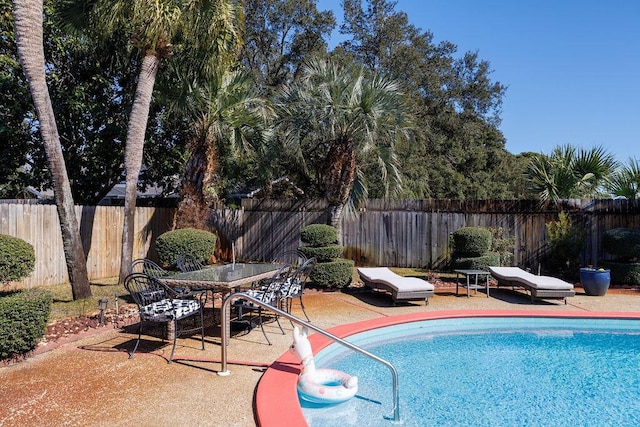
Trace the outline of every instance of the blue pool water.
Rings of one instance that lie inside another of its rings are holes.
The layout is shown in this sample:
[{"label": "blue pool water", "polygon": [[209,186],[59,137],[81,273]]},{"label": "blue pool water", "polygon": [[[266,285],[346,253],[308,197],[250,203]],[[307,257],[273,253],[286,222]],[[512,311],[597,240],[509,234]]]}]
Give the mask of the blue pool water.
[{"label": "blue pool water", "polygon": [[[391,362],[398,369],[400,400],[400,425],[409,426],[640,426],[640,320],[537,318],[466,318],[423,321],[383,328],[349,337],[349,341]],[[393,409],[392,377],[388,367],[334,343],[315,356],[316,365],[340,370],[359,377],[359,392],[354,399],[340,405],[317,407],[302,402],[304,416],[311,427],[332,427],[337,425],[386,426],[397,424],[392,421]]]}]

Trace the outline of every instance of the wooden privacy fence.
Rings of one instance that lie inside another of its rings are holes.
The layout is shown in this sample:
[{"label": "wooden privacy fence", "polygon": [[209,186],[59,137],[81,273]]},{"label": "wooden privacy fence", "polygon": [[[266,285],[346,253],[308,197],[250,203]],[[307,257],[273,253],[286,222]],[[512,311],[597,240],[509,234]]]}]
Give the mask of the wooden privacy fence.
[{"label": "wooden privacy fence", "polygon": [[[604,231],[617,227],[640,228],[640,200],[563,200],[559,206],[541,205],[535,201],[372,200],[368,200],[357,216],[342,218],[340,240],[345,249],[344,257],[352,259],[359,265],[407,267],[437,269],[445,267],[451,253],[450,234],[463,226],[502,228],[505,234],[514,238],[514,265],[537,268],[549,246],[546,224],[557,219],[560,210],[569,213],[575,225],[586,231],[587,239],[582,255],[583,264],[594,264],[608,257],[602,250],[601,238]],[[326,204],[322,202],[287,202],[247,199],[239,210],[226,209],[212,210],[210,218],[213,230],[219,237],[218,257],[222,260],[255,261],[272,260],[280,251],[296,249],[301,246],[299,229],[311,223],[327,223]],[[53,205],[0,204],[0,233],[22,238],[33,245],[36,251],[36,270],[19,285],[26,286],[54,284],[66,281],[67,275],[56,209]],[[118,276],[119,270],[123,207],[77,207],[88,265],[90,279]],[[154,242],[157,236],[170,229],[175,210],[171,208],[138,208],[136,212],[134,256],[155,259]]]},{"label": "wooden privacy fence", "polygon": [[[30,287],[68,282],[68,278],[56,205],[30,204],[10,204],[0,203],[0,233],[21,238],[34,246],[36,260],[34,272],[20,283],[18,287]],[[84,250],[87,257],[87,267],[90,280],[118,276],[120,264],[124,207],[99,206],[95,207],[86,207],[76,206],[76,213],[79,221]],[[134,257],[154,256],[152,243],[158,235],[170,229],[173,217],[173,209],[161,208],[137,208],[135,222]]]},{"label": "wooden privacy fence", "polygon": [[[546,226],[548,222],[557,220],[560,210],[569,213],[575,226],[586,231],[587,239],[581,258],[583,264],[593,264],[607,258],[601,247],[601,235],[607,230],[618,227],[640,228],[640,200],[590,200],[572,199],[561,201],[557,206],[530,200],[505,201],[487,200],[369,200],[354,218],[344,217],[341,223],[341,243],[345,248],[344,256],[355,261],[356,265],[387,266],[438,269],[445,267],[451,255],[450,236],[457,229],[467,226],[477,226],[503,229],[506,236],[514,237],[513,265],[537,269],[544,255],[550,249]],[[245,221],[237,220],[245,226],[242,232],[244,253],[263,260],[275,254],[275,250],[282,247],[293,249],[300,245],[298,231],[302,226],[316,222],[326,222],[325,204],[315,202],[307,205],[254,200],[244,200],[242,215]]]}]

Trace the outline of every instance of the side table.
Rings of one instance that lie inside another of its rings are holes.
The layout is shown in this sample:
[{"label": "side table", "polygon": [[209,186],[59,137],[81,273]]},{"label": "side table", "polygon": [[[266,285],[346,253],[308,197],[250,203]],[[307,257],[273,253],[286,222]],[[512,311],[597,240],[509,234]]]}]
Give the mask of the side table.
[{"label": "side table", "polygon": [[[458,295],[458,289],[459,285],[467,289],[467,296],[469,299],[470,293],[470,289],[473,289],[477,295],[477,289],[485,288],[487,297],[489,297],[489,283],[490,273],[486,271],[482,270],[472,269],[455,269],[456,275],[456,295]],[[466,279],[466,283],[459,284],[459,279],[462,274]],[[482,285],[480,282],[484,276],[485,281],[485,285]],[[471,284],[470,277],[473,276],[475,280]]]}]

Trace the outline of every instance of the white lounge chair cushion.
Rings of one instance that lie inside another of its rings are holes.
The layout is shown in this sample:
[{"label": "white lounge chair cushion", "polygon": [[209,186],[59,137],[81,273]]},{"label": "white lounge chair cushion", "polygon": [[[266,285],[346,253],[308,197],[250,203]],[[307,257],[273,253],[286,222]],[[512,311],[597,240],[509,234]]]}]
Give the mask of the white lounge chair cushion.
[{"label": "white lounge chair cushion", "polygon": [[490,272],[495,276],[502,279],[522,283],[527,285],[534,289],[557,290],[573,290],[574,286],[571,284],[560,279],[548,276],[538,276],[523,270],[518,267],[489,267]]},{"label": "white lounge chair cushion", "polygon": [[373,282],[383,283],[401,292],[409,292],[430,290],[430,291],[434,290],[434,286],[430,283],[424,280],[417,278],[400,276],[389,269],[385,267],[359,267],[358,270],[359,274],[367,280]]}]

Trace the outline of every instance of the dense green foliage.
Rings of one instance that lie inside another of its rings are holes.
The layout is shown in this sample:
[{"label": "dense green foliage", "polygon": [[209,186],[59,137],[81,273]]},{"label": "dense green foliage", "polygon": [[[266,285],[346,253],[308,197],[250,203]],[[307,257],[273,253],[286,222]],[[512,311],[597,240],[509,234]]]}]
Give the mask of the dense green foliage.
[{"label": "dense green foliage", "polygon": [[245,0],[245,31],[243,36],[244,42],[241,57],[242,64],[267,91],[289,82],[293,79],[304,59],[316,55],[325,55],[327,48],[327,39],[336,25],[333,11],[318,11],[313,0]]},{"label": "dense green foliage", "polygon": [[[603,195],[604,189],[631,199],[638,194],[637,164],[631,163],[625,170],[611,176],[611,158],[603,149],[583,150],[561,146],[548,155],[529,153],[513,156],[505,150],[506,141],[499,128],[503,99],[507,94],[506,84],[492,80],[491,64],[474,52],[459,52],[456,46],[427,30],[412,26],[406,13],[396,10],[397,2],[385,0],[343,1],[342,43],[329,50],[328,39],[337,26],[333,11],[321,11],[312,0],[249,0],[244,3],[244,34],[238,62],[209,74],[210,82],[192,74],[201,52],[191,52],[185,40],[175,43],[165,60],[154,91],[139,187],[158,184],[167,193],[177,191],[181,174],[188,182],[205,183],[188,195],[210,204],[215,200],[233,201],[232,195],[261,187],[260,197],[296,197],[336,199],[341,203],[348,188],[350,200],[364,197],[482,199],[590,197]],[[75,201],[92,205],[122,178],[126,129],[141,59],[135,50],[140,41],[114,30],[105,44],[99,37],[71,35],[54,17],[60,3],[47,0],[45,4],[45,46],[50,88]],[[4,121],[0,125],[0,165],[6,173],[0,181],[1,197],[24,197],[26,185],[49,188],[49,176],[35,117],[16,57],[9,0],[0,0],[2,9],[0,53],[0,85],[7,98],[0,107]],[[372,92],[362,99],[361,113],[343,114],[340,125],[323,126],[331,120],[318,114],[326,111],[345,112],[342,108],[326,109],[310,107],[324,105],[319,81],[310,81],[304,67],[311,62],[333,64],[337,71],[331,93],[335,101],[337,89],[355,87],[355,82],[394,82],[403,100],[392,109],[406,118],[405,136],[384,144],[379,136],[364,145],[357,136],[369,128],[378,135],[389,126],[376,127],[367,118],[367,103],[382,93],[385,85],[371,85]],[[264,105],[259,124],[240,109],[240,91],[219,89],[225,73],[251,75],[242,84],[253,106]],[[298,192],[280,191],[272,184],[286,176]],[[272,105],[291,103],[286,115]],[[281,94],[298,93],[297,104]],[[333,171],[343,182],[327,179]],[[347,129],[340,146],[338,132]],[[195,148],[206,142],[206,151]]]},{"label": "dense green foliage", "polygon": [[[47,64],[48,86],[64,153],[74,200],[84,204],[95,204],[121,179],[123,154],[123,141],[126,134],[126,122],[133,92],[134,76],[127,67],[116,68],[107,65],[119,62],[114,55],[121,54],[121,66],[136,60],[124,57],[127,53],[112,48],[123,43],[115,35],[108,45],[101,45],[91,38],[80,38],[66,33],[52,17],[57,5],[54,1],[45,1],[44,45]],[[27,84],[17,64],[17,53],[14,41],[12,19],[8,19],[11,1],[0,0],[1,15],[0,26],[3,36],[0,45],[0,85],[2,93],[10,95],[0,108],[11,109],[11,114],[1,114],[6,118],[0,131],[0,167],[9,172],[0,179],[0,197],[19,197],[28,184],[42,191],[51,188],[51,179],[35,114]]]},{"label": "dense green foliage", "polygon": [[495,252],[499,254],[500,260],[499,266],[510,266],[514,257],[514,251],[515,237],[508,235],[505,229],[501,228],[490,228],[492,235],[492,240],[490,252]]},{"label": "dense green foliage", "polygon": [[549,156],[541,155],[534,156],[529,165],[528,173],[531,190],[540,200],[556,202],[561,199],[572,198],[594,198],[603,197],[608,183],[618,164],[613,155],[601,147],[596,147],[589,150],[585,149],[577,149],[570,145],[556,147]]},{"label": "dense green foliage", "polygon": [[329,288],[342,288],[350,284],[353,276],[354,261],[345,259],[336,259],[330,262],[326,262],[318,263],[311,273],[310,278],[311,282],[319,286]]},{"label": "dense green foliage", "polygon": [[640,230],[636,229],[622,228],[614,228],[603,233],[602,240],[602,245],[604,250],[611,255],[612,255],[619,261],[628,261],[640,258]]},{"label": "dense green foliage", "polygon": [[0,359],[5,359],[24,354],[34,349],[39,341],[44,336],[51,308],[52,298],[51,294],[42,290],[27,290],[0,296]]},{"label": "dense green foliage", "polygon": [[305,226],[301,230],[301,241],[307,245],[298,249],[308,257],[316,257],[317,263],[310,276],[311,281],[319,287],[332,288],[340,288],[346,286],[351,283],[354,264],[353,260],[347,260],[339,258],[344,249],[341,245],[337,245],[337,231],[334,227],[324,224],[313,224]]},{"label": "dense green foliage", "polygon": [[337,231],[334,227],[324,224],[312,224],[302,228],[300,234],[301,241],[309,246],[318,247],[331,245],[337,242]]},{"label": "dense green foliage", "polygon": [[299,250],[308,258],[314,257],[320,262],[326,262],[331,260],[335,258],[339,258],[342,254],[344,247],[340,245],[328,245],[326,246],[318,247],[308,246],[300,247]]},{"label": "dense green foliage", "polygon": [[500,254],[497,252],[485,252],[483,255],[470,257],[458,257],[452,260],[453,269],[478,269],[486,271],[489,266],[499,266],[501,262]]},{"label": "dense green foliage", "polygon": [[574,225],[570,215],[565,212],[560,212],[557,221],[551,221],[546,224],[547,231],[549,235],[549,241],[550,249],[545,258],[545,267],[549,272],[570,278],[575,276],[579,273],[580,254],[584,246],[586,235],[584,230]]},{"label": "dense green foliage", "polygon": [[169,266],[175,266],[176,262],[177,256],[181,254],[189,254],[202,263],[207,264],[210,260],[214,253],[216,244],[216,235],[208,231],[189,228],[173,230],[162,234],[156,240],[156,248],[160,262],[164,265]]},{"label": "dense green foliage", "polygon": [[608,189],[612,195],[629,199],[635,199],[640,198],[640,160],[636,159],[629,159],[628,163],[622,166],[614,172],[607,185]]},{"label": "dense green foliage", "polygon": [[490,250],[491,247],[493,234],[489,229],[481,227],[464,227],[457,230],[452,233],[453,251],[455,257],[476,257],[481,256]]},{"label": "dense green foliage", "polygon": [[640,263],[634,262],[605,261],[601,263],[602,266],[610,269],[611,283],[621,284],[640,285]]},{"label": "dense green foliage", "polygon": [[497,251],[490,251],[493,247],[493,238],[498,232],[488,228],[480,227],[462,227],[452,233],[451,237],[452,243],[452,256],[451,263],[452,269],[478,269],[485,270],[490,266],[497,266],[501,265],[501,253]]},{"label": "dense green foliage", "polygon": [[8,282],[21,280],[29,275],[34,270],[35,264],[35,252],[33,246],[22,239],[10,236],[0,234],[0,284]]},{"label": "dense green foliage", "polygon": [[[405,13],[395,11],[395,2],[379,0],[345,1],[345,22],[341,30],[345,40],[329,52],[327,41],[337,22],[332,11],[318,11],[314,1],[252,0],[246,2],[244,41],[238,66],[254,76],[257,90],[268,104],[280,89],[303,79],[302,64],[313,58],[331,58],[337,65],[361,67],[363,79],[378,75],[399,83],[407,104],[398,112],[411,117],[417,131],[411,139],[396,141],[394,148],[398,159],[397,172],[402,184],[396,193],[390,193],[384,178],[375,155],[358,154],[355,192],[361,191],[360,182],[368,182],[368,197],[508,198],[525,196],[521,178],[526,163],[504,151],[504,139],[497,127],[505,86],[491,80],[489,63],[471,52],[459,54],[450,42],[435,43],[433,33],[411,26]],[[125,134],[141,57],[135,52],[136,39],[115,31],[105,44],[99,37],[69,35],[59,21],[51,19],[59,7],[59,2],[45,1],[45,45],[50,88],[75,200],[86,204],[96,203],[113,184],[122,179]],[[195,128],[184,109],[181,114],[172,108],[177,104],[196,106],[197,91],[191,71],[201,68],[189,62],[199,54],[177,55],[191,44],[179,40],[158,77],[152,104],[139,187],[158,183],[167,193],[176,189],[175,176],[180,176],[188,160],[187,146]],[[0,126],[2,170],[10,171],[0,188],[5,197],[22,197],[26,185],[48,188],[48,171],[24,81],[16,60],[9,1],[0,0],[3,9],[0,75],[3,92],[12,96],[2,103],[4,121]],[[298,153],[287,142],[304,134],[274,132],[268,140],[257,134],[242,140],[242,144],[254,147],[254,154],[241,156],[223,146],[216,154],[219,174],[215,182],[215,194],[226,201],[233,192],[263,187],[263,194],[274,198],[270,182],[287,175],[306,197],[318,197],[322,176],[311,175],[297,159],[314,159],[321,144],[295,145],[304,149]],[[390,159],[391,151],[379,153],[378,159]],[[306,108],[298,108],[299,119],[305,119]],[[224,118],[229,122],[238,111],[229,111]],[[209,107],[198,107],[204,117]]]},{"label": "dense green foliage", "polygon": [[[337,60],[316,59],[305,63],[300,72],[300,78],[280,91],[276,101],[276,113],[279,118],[278,131],[287,136],[283,141],[287,153],[303,153],[291,159],[293,164],[298,165],[296,178],[310,183],[311,196],[321,197],[329,202],[330,224],[336,226],[344,208],[351,214],[368,195],[369,181],[383,187],[383,198],[398,194],[401,180],[395,146],[411,139],[412,131],[412,118],[407,107],[399,82],[390,79],[383,74],[367,73],[360,67],[340,64]],[[375,178],[366,176],[365,169],[374,174]]]}]

